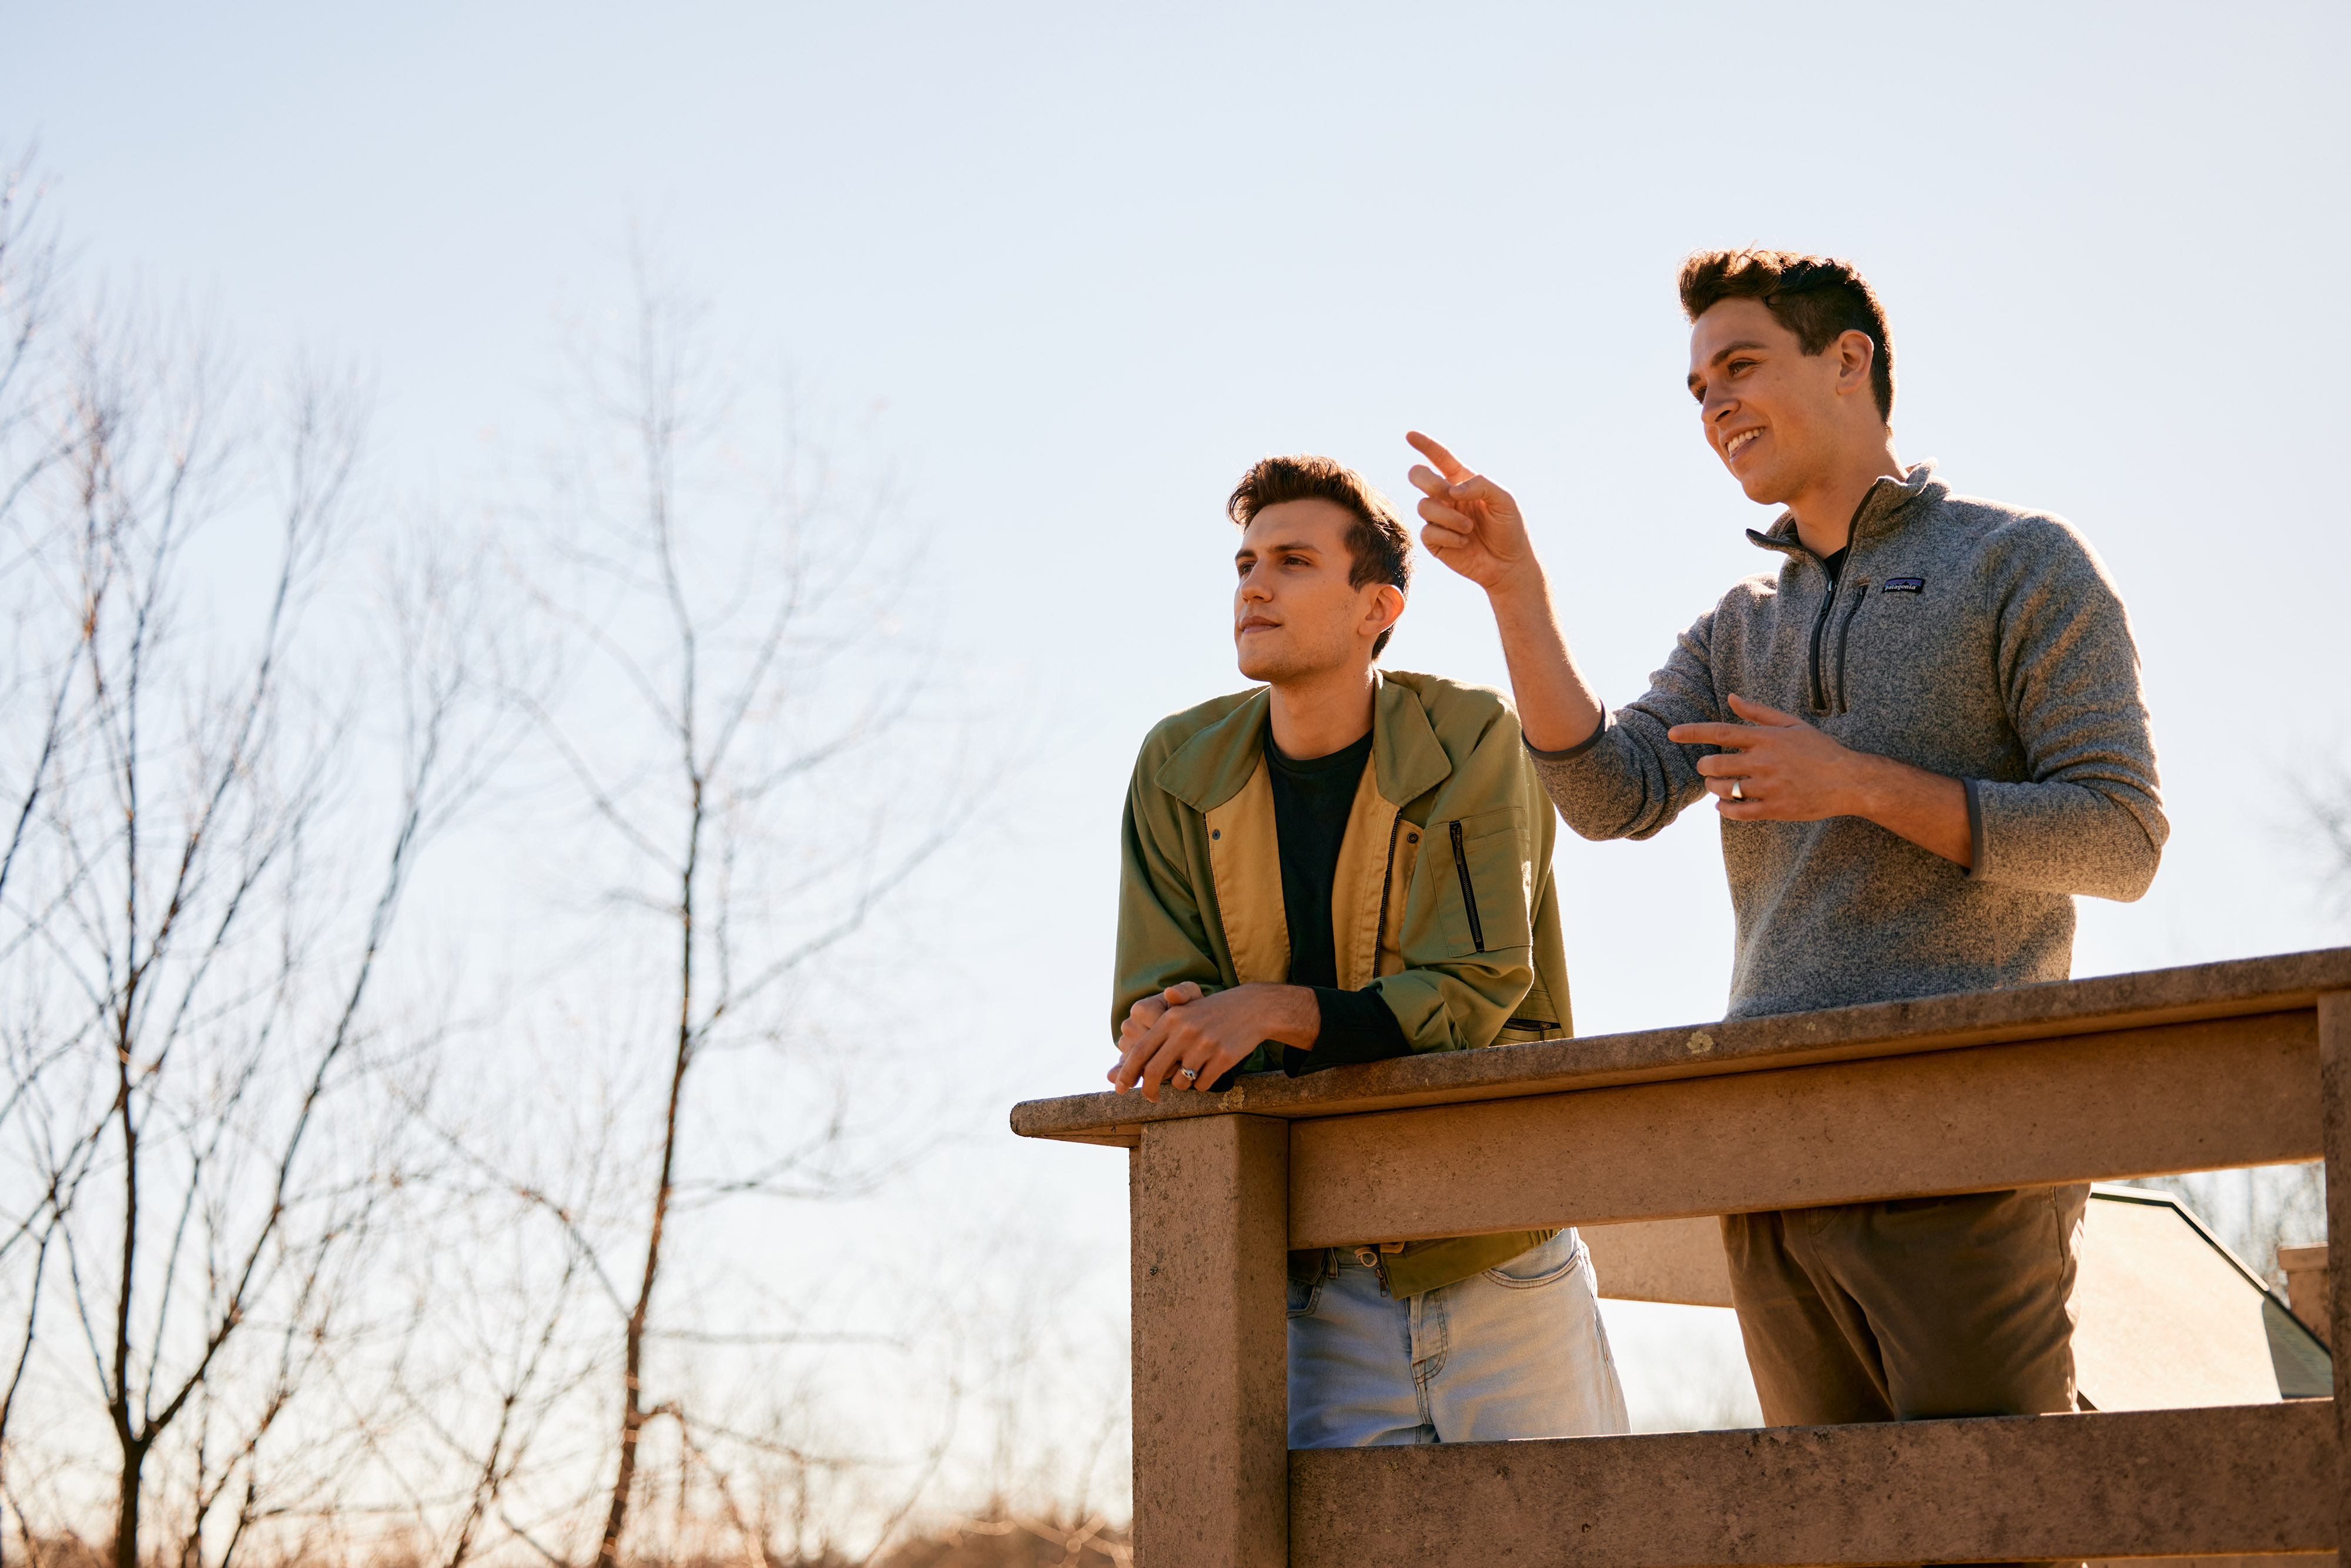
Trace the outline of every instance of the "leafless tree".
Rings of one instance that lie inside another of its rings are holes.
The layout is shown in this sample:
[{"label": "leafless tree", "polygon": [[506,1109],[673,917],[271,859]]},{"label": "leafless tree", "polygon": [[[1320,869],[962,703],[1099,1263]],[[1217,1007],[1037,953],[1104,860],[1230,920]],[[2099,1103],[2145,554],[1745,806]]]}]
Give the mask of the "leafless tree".
[{"label": "leafless tree", "polygon": [[[321,375],[295,376],[266,415],[256,411],[220,356],[131,312],[89,308],[74,334],[41,470],[10,497],[17,635],[49,696],[17,788],[18,819],[0,895],[0,977],[16,1093],[0,1112],[20,1155],[18,1232],[34,1239],[17,1276],[27,1317],[16,1383],[36,1354],[36,1313],[54,1296],[86,1361],[80,1383],[102,1410],[117,1456],[111,1556],[119,1568],[140,1568],[157,1454],[176,1444],[174,1557],[226,1563],[268,1507],[261,1464],[329,1340],[397,1151],[371,1093],[371,990],[419,854],[479,781],[488,753],[466,727],[482,679],[445,580],[419,582],[381,691],[352,677],[350,640],[310,636],[314,610],[339,591],[366,521],[354,482],[363,421],[359,395]],[[397,782],[355,800],[344,789],[362,757]],[[37,429],[44,396],[11,394],[7,417]]]},{"label": "leafless tree", "polygon": [[[23,503],[27,491],[68,455],[72,433],[51,377],[43,376],[41,360],[52,321],[58,253],[55,235],[41,219],[42,191],[31,150],[0,161],[0,582],[17,588],[37,577],[56,532],[47,520],[33,518]],[[24,732],[11,727],[10,738],[21,751],[7,758],[5,844],[0,848],[0,903],[7,896],[19,855],[42,800],[87,635],[44,638],[50,628],[12,616],[15,646],[1,695],[10,712],[39,715]],[[23,1330],[0,1401],[0,1493],[5,1493],[10,1430],[37,1322],[41,1283],[64,1192],[52,1186],[32,1195],[30,1203],[5,1217],[6,1231],[0,1238],[0,1264],[31,1252]],[[37,1087],[45,1065],[38,1044],[1,1025],[10,1082],[0,1124],[5,1127]]]},{"label": "leafless tree", "polygon": [[[250,1557],[400,1548],[445,1568],[492,1559],[739,1555],[747,1563],[876,1561],[928,1517],[989,1382],[1034,1371],[1038,1345],[988,1350],[983,1291],[955,1286],[905,1312],[954,1325],[915,1336],[771,1292],[705,1245],[732,1206],[872,1194],[930,1143],[924,1113],[875,1107],[876,1046],[832,1047],[826,1028],[886,1013],[895,975],[846,979],[852,936],[964,826],[978,792],[913,591],[927,570],[889,486],[857,483],[788,417],[751,419],[702,315],[646,278],[618,350],[583,356],[587,435],[493,572],[470,553],[402,544],[361,463],[364,398],[329,376],[262,382],[186,330],[56,284],[57,250],[29,216],[37,191],[19,174],[0,193],[0,599],[16,655],[0,669],[0,1502],[37,1558],[103,1506],[113,1567],[230,1568]],[[521,735],[531,741],[500,808],[527,815],[554,898],[493,908],[449,944],[524,931],[528,974],[495,998],[442,986],[401,929],[428,847],[444,841]],[[793,1380],[837,1342],[902,1358],[904,1421],[861,1427]],[[1028,1496],[1021,1514],[1079,1557],[1106,1551],[1096,1510],[1062,1516]],[[1086,1454],[1114,1435],[1115,1416],[1070,1441]]]},{"label": "leafless tree", "polygon": [[[701,312],[659,285],[641,260],[628,339],[616,351],[582,353],[591,434],[547,515],[560,570],[533,582],[535,603],[575,654],[569,700],[538,706],[541,729],[616,868],[611,906],[649,925],[611,939],[638,950],[657,928],[667,958],[642,982],[665,998],[635,1055],[649,1065],[659,1038],[650,1166],[620,1282],[617,1430],[596,1561],[619,1568],[650,1421],[674,1420],[681,1463],[719,1476],[709,1445],[739,1437],[676,1391],[655,1394],[652,1349],[664,1341],[662,1292],[681,1215],[736,1198],[834,1197],[872,1187],[905,1153],[852,1159],[842,1087],[764,1119],[783,1136],[745,1127],[705,1094],[713,1057],[786,1051],[801,1040],[792,1006],[814,969],[949,839],[968,811],[951,722],[938,725],[920,768],[884,750],[919,715],[926,671],[902,623],[917,556],[893,529],[887,489],[851,489],[791,424],[747,441]],[[778,1337],[754,1332],[726,1336],[737,1343]]]}]

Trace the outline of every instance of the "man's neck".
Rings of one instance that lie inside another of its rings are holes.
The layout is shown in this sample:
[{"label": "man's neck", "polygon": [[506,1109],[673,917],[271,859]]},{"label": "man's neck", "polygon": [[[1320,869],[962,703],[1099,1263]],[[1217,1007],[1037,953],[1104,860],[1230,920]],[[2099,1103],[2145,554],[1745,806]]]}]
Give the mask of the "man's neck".
[{"label": "man's neck", "polygon": [[1881,444],[1858,453],[1790,500],[1787,507],[1795,519],[1798,537],[1809,550],[1824,559],[1850,544],[1852,522],[1871,489],[1879,478],[1891,477],[1899,483],[1906,476],[1888,432]]},{"label": "man's neck", "polygon": [[1367,665],[1325,672],[1294,681],[1275,683],[1270,689],[1270,722],[1273,742],[1284,756],[1300,760],[1317,758],[1343,749],[1373,728],[1375,675]]}]

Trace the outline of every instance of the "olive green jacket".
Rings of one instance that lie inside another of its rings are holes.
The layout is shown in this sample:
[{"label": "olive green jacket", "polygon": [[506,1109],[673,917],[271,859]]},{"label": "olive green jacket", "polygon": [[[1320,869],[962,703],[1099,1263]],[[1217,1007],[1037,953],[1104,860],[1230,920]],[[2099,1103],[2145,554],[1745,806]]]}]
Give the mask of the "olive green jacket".
[{"label": "olive green jacket", "polygon": [[[1573,1034],[1559,912],[1551,867],[1556,817],[1526,755],[1516,716],[1501,694],[1425,674],[1378,671],[1373,745],[1341,847],[1332,906],[1341,988],[1375,988],[1416,1053],[1562,1037]],[[1137,999],[1188,979],[1211,991],[1249,982],[1286,982],[1290,963],[1271,786],[1262,749],[1270,696],[1263,687],[1213,700],[1161,721],[1144,741],[1124,812],[1113,1033]],[[1382,1245],[1382,1278],[1396,1297],[1435,1288],[1507,1261],[1553,1233],[1524,1232]],[[1241,1065],[1246,1072],[1279,1068],[1279,1051],[1262,1046]]]}]

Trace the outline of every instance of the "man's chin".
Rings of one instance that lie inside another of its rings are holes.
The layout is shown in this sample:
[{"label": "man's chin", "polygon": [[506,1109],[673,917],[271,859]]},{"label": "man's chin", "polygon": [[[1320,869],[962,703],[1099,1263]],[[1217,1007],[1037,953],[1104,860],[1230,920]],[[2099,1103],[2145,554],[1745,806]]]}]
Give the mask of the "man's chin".
[{"label": "man's chin", "polygon": [[1238,651],[1238,666],[1244,677],[1253,682],[1277,684],[1297,674],[1294,660],[1284,657],[1277,650],[1249,647],[1248,640],[1244,640]]},{"label": "man's chin", "polygon": [[1326,643],[1318,645],[1310,640],[1275,636],[1263,632],[1236,639],[1237,664],[1240,673],[1253,682],[1275,685],[1314,680],[1347,667],[1348,650]]}]

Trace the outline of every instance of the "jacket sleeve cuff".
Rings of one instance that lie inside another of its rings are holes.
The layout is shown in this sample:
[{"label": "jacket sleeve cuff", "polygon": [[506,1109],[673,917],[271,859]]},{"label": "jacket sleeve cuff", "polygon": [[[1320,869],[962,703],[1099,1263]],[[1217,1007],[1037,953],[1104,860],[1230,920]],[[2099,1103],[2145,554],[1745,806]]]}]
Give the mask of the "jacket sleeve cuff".
[{"label": "jacket sleeve cuff", "polygon": [[1312,1050],[1287,1047],[1282,1051],[1282,1071],[1292,1078],[1319,1071],[1410,1055],[1411,1048],[1396,1018],[1373,987],[1357,991],[1314,987],[1322,1025]]},{"label": "jacket sleeve cuff", "polygon": [[1556,762],[1570,760],[1584,753],[1597,744],[1607,732],[1610,719],[1609,710],[1603,705],[1599,723],[1589,737],[1573,746],[1561,750],[1545,750],[1534,747],[1531,742],[1525,742],[1522,730],[1522,743],[1531,756],[1542,761]]}]

